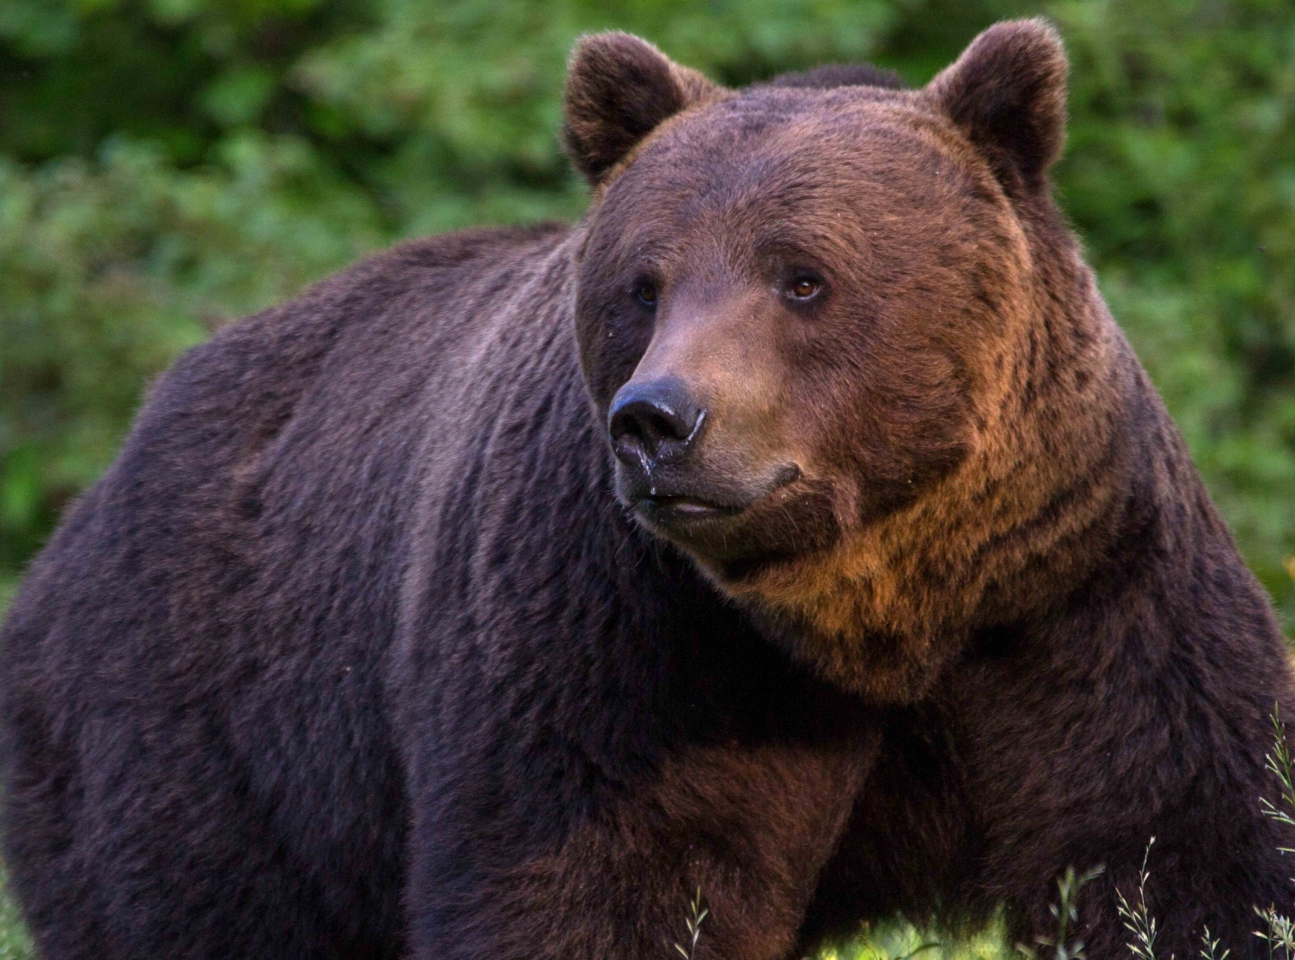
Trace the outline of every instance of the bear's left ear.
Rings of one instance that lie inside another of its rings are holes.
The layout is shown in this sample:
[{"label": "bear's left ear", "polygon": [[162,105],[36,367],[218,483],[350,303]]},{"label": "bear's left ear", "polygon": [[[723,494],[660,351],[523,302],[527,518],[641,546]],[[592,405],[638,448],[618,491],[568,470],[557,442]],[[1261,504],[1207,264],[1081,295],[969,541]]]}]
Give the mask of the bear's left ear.
[{"label": "bear's left ear", "polygon": [[564,101],[564,144],[573,163],[594,187],[648,134],[663,121],[690,106],[714,98],[725,91],[697,71],[677,65],[648,42],[622,32],[609,32],[581,37],[570,58]]},{"label": "bear's left ear", "polygon": [[1043,19],[1002,22],[982,32],[953,64],[936,76],[926,88],[938,105],[989,161],[1009,196],[1037,192],[1045,186],[1047,169],[1060,153],[1065,138],[1067,59],[1058,32]]}]

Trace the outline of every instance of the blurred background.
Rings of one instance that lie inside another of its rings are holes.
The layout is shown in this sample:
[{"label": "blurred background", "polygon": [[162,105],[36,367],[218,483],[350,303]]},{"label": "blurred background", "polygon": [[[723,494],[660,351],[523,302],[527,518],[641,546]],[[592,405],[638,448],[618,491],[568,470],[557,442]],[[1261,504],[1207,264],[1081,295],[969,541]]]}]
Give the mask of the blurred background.
[{"label": "blurred background", "polygon": [[587,197],[556,143],[565,57],[579,32],[614,27],[640,33],[675,58],[732,85],[823,62],[871,60],[921,85],[991,21],[1026,14],[1046,13],[1062,29],[1073,63],[1070,142],[1056,175],[1060,199],[1085,243],[1107,298],[1164,395],[1248,558],[1295,632],[1295,7],[1292,0],[1086,0],[1034,4],[1002,0],[644,0],[616,4],[552,0],[0,0],[0,608],[67,504],[108,465],[152,376],[222,323],[298,293],[306,284],[395,239],[472,225],[578,217]]}]

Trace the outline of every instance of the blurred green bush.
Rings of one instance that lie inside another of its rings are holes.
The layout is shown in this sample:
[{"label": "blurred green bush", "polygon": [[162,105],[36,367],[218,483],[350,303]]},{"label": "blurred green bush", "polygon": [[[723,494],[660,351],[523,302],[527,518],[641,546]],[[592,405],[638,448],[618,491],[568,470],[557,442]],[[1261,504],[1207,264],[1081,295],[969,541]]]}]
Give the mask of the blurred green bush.
[{"label": "blurred green bush", "polygon": [[1295,629],[1295,311],[1295,5],[1286,0],[1091,0],[1029,4],[1005,0],[638,0],[615,5],[558,0],[4,0],[0,8],[0,601],[69,501],[108,464],[149,380],[181,350],[231,318],[291,295],[312,280],[395,238],[477,224],[578,216],[586,196],[556,147],[564,59],[576,34],[614,26],[647,35],[671,55],[731,85],[822,62],[872,59],[922,84],[981,28],[1004,17],[1045,12],[1062,28],[1073,60],[1071,144],[1057,174],[1060,196],[1088,247],[1107,296],[1180,423],[1206,478],[1257,571]]}]

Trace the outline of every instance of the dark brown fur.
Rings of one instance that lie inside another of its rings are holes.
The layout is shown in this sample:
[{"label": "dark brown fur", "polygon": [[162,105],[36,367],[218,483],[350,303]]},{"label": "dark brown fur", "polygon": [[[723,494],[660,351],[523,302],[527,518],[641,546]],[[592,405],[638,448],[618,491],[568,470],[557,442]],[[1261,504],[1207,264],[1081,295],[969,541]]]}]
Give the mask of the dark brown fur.
[{"label": "dark brown fur", "polygon": [[[686,939],[687,902],[699,886],[709,909],[696,957],[784,960],[894,914],[959,930],[979,925],[1004,903],[1011,937],[1027,943],[1052,932],[1056,877],[1068,867],[1107,866],[1081,898],[1079,931],[1093,960],[1125,955],[1114,891],[1130,893],[1152,834],[1150,902],[1163,956],[1194,957],[1204,924],[1239,958],[1254,952],[1252,904],[1295,910],[1278,828],[1259,814],[1272,704],[1295,708],[1285,650],[1266,597],[1242,563],[1167,414],[1105,307],[1047,188],[1064,129],[1064,53],[1050,27],[1025,21],[994,27],[924,90],[904,90],[882,73],[826,69],[737,92],[723,90],[623,33],[583,39],[573,56],[567,94],[566,145],[596,191],[580,225],[446,236],[399,247],[222,333],[184,357],[155,387],[117,463],[72,511],[29,575],[4,629],[0,684],[7,791],[5,843],[16,894],[48,960],[172,957],[663,958]],[[620,437],[615,423],[635,390],[701,411],[692,433],[669,439],[669,404]]]}]

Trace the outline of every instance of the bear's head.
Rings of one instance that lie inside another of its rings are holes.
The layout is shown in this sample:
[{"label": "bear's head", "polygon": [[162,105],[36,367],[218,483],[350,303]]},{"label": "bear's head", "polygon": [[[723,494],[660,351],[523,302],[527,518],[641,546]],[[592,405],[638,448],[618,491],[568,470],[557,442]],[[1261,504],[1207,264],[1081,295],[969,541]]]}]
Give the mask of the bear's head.
[{"label": "bear's head", "polygon": [[616,461],[617,494],[643,525],[686,551],[721,590],[750,608],[798,655],[829,679],[880,702],[906,702],[922,694],[972,634],[1036,611],[1081,576],[1098,520],[1117,508],[1116,485],[1101,474],[1114,460],[1122,342],[1050,197],[1047,171],[1064,142],[1066,61],[1057,33],[1041,20],[997,24],[922,90],[870,68],[826,68],[737,91],[724,90],[630,35],[612,33],[583,38],[572,57],[566,97],[566,148],[594,190],[579,257],[576,319],[582,366]]}]

